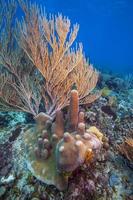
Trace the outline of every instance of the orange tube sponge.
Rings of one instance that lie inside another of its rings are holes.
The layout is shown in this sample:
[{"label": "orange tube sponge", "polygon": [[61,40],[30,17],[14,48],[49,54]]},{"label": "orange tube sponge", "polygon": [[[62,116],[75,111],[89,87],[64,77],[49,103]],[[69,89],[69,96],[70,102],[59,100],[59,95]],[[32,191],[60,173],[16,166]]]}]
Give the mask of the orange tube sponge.
[{"label": "orange tube sponge", "polygon": [[55,128],[54,126],[55,131],[54,129],[54,134],[56,134],[59,140],[60,139],[63,137],[64,131],[64,124],[63,115],[61,110],[57,110],[56,113]]},{"label": "orange tube sponge", "polygon": [[69,114],[70,126],[70,130],[75,131],[77,127],[78,121],[79,104],[78,90],[77,92],[77,90],[73,90],[71,91],[70,106]]},{"label": "orange tube sponge", "polygon": [[84,119],[85,115],[83,111],[82,113],[80,110],[78,118],[78,123],[84,123]]}]

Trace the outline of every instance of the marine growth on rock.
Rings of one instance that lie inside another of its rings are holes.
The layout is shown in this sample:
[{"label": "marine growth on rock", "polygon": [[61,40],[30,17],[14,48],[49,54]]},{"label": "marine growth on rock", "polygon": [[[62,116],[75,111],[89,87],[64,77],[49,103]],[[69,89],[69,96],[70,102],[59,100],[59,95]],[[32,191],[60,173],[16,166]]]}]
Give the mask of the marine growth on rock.
[{"label": "marine growth on rock", "polygon": [[37,124],[36,127],[32,128],[25,132],[24,137],[24,142],[26,146],[27,161],[28,167],[31,171],[33,175],[47,184],[51,184],[56,186],[59,190],[63,190],[67,188],[68,184],[68,178],[73,171],[80,166],[86,161],[89,162],[96,157],[100,150],[102,146],[102,133],[100,133],[96,127],[91,127],[87,130],[86,127],[84,117],[84,112],[79,110],[79,105],[78,90],[72,90],[71,93],[70,103],[67,115],[65,117],[61,110],[56,110],[56,116],[55,121],[52,121],[51,117],[45,114],[46,113],[41,113],[36,116],[36,120]]}]

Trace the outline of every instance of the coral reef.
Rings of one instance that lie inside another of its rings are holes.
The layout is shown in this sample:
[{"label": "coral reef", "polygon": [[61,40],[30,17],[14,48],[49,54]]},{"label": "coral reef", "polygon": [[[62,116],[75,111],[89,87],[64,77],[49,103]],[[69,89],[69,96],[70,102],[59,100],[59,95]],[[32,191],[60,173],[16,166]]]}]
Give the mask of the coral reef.
[{"label": "coral reef", "polygon": [[[46,16],[41,8],[23,0],[19,0],[19,9],[22,9],[24,16],[23,20],[18,19],[16,24],[17,1],[11,0],[8,1],[0,0],[0,69],[1,73],[0,80],[0,110],[5,112],[0,113],[0,199],[5,200],[13,199],[50,200],[54,199],[63,200],[86,200],[117,199],[121,200],[133,199],[133,195],[132,191],[133,185],[133,140],[133,78],[132,74],[122,77],[107,73],[99,74],[87,60],[82,50],[82,43],[74,49],[73,44],[76,38],[79,27],[77,25],[71,26],[70,20],[60,14],[56,16]],[[98,88],[103,90],[99,93],[92,93],[98,80]],[[20,111],[13,113],[4,111]],[[102,96],[98,99],[101,92]],[[25,113],[18,113],[21,111]]]},{"label": "coral reef", "polygon": [[[75,50],[71,48],[76,38],[79,27],[76,23],[71,30],[71,24],[69,19],[60,14],[49,18],[42,11],[43,9],[22,0],[18,1],[24,16],[21,22],[18,20],[15,27],[16,18],[17,2],[12,0],[7,3],[0,1],[0,60],[0,68],[1,72],[0,83],[0,110],[5,111],[9,111],[13,110],[25,112],[32,115],[37,124],[32,126],[32,128],[25,131],[23,138],[27,155],[27,165],[33,175],[47,184],[54,185],[60,190],[66,189],[68,185],[68,178],[73,171],[79,167],[85,162],[89,162],[96,158],[102,146],[101,136],[96,129],[93,133],[90,129],[86,129],[84,117],[84,112],[79,110],[79,105],[89,104],[95,101],[100,95],[100,93],[92,93],[97,83],[99,73],[88,62],[83,53],[81,43]],[[20,133],[16,131],[8,140],[12,143],[17,136],[18,138]],[[68,111],[66,117],[63,111],[64,107]],[[4,180],[9,180],[1,178],[1,183]]]},{"label": "coral reef", "polygon": [[56,186],[59,190],[63,190],[67,188],[68,184],[68,180],[69,174],[84,163],[85,161],[90,162],[91,159],[96,158],[102,146],[102,140],[103,134],[98,131],[95,126],[88,129],[86,129],[84,121],[84,113],[79,111],[79,99],[77,90],[72,90],[71,92],[70,105],[68,110],[68,114],[69,118],[63,119],[63,113],[59,109],[56,113],[56,118],[54,122],[49,119],[51,118],[41,112],[36,118],[39,125],[39,129],[38,126],[34,129],[33,128],[27,131],[24,135],[24,142],[26,146],[28,156],[27,161],[29,168],[32,172],[34,176],[35,176],[44,182],[48,184],[52,184]]},{"label": "coral reef", "polygon": [[[90,200],[109,199],[107,200],[117,199],[121,200],[126,199],[132,199],[133,177],[132,171],[133,167],[132,162],[128,160],[125,156],[122,156],[118,150],[118,145],[124,142],[124,138],[132,138],[133,130],[132,99],[128,99],[129,91],[124,91],[124,89],[117,94],[117,89],[111,92],[110,96],[100,98],[90,106],[88,105],[85,109],[79,108],[79,122],[85,123],[86,131],[91,127],[96,127],[105,134],[102,138],[102,147],[95,162],[95,156],[89,151],[86,156],[85,162],[71,173],[67,172],[62,175],[69,176],[68,189],[62,192],[58,190],[54,186],[45,184],[37,178],[34,177],[30,170],[27,170],[27,164],[31,163],[25,159],[26,155],[28,156],[28,148],[25,152],[24,140],[23,137],[29,138],[29,144],[35,136],[35,141],[33,142],[34,150],[37,146],[38,141],[38,137],[42,135],[42,123],[39,124],[40,119],[45,122],[45,116],[42,120],[42,113],[38,114],[36,119],[38,126],[34,128],[35,124],[33,120],[25,115],[23,116],[26,120],[21,120],[21,113],[12,114],[14,130],[15,128],[16,130],[14,122],[21,121],[19,122],[29,126],[28,123],[33,123],[29,125],[32,129],[25,129],[24,133],[18,135],[18,130],[14,131],[12,129],[12,120],[7,120],[7,123],[3,124],[0,136],[1,148],[2,156],[0,157],[1,171],[5,171],[3,175],[0,175],[0,197],[5,200],[14,199],[37,199],[35,200],[43,199],[52,200],[50,199],[66,200],[70,199],[71,200]],[[68,120],[69,112],[69,107],[67,114],[65,108],[61,115],[59,110],[57,119],[59,119],[58,124],[62,118],[63,122],[59,123],[64,125],[62,129],[61,127],[59,139],[62,137],[62,130],[66,129],[65,131],[69,132]],[[7,179],[12,175],[16,178],[12,183],[2,183],[1,178]],[[13,158],[8,151],[8,146],[6,141],[10,140],[13,145],[11,147]],[[113,115],[107,110],[108,108],[113,110],[117,118],[114,121]],[[56,119],[52,123],[52,130],[57,130],[55,124]],[[10,119],[10,113],[5,113],[5,119]],[[115,98],[115,103],[110,102],[111,97]],[[37,159],[38,166],[40,165],[41,159]],[[4,113],[2,113],[2,118],[4,121]],[[8,165],[5,160],[10,160]],[[30,134],[26,136],[26,130]],[[10,162],[14,165],[10,168]],[[93,128],[93,135],[95,132]],[[7,154],[3,153],[7,151]],[[29,169],[31,169],[29,165]]]}]

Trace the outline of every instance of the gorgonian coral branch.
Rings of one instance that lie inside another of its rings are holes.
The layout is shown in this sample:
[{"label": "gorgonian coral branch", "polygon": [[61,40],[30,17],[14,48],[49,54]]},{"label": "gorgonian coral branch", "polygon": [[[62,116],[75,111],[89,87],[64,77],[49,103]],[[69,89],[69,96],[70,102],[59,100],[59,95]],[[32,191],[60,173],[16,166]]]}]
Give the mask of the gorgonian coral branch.
[{"label": "gorgonian coral branch", "polygon": [[[2,2],[3,8],[0,18],[1,23],[0,32],[1,37],[0,42],[0,66],[4,74],[6,70],[6,83],[2,83],[1,94],[2,104],[11,107],[36,115],[38,114],[41,100],[42,98],[45,106],[46,113],[51,116],[55,116],[56,111],[65,107],[69,104],[71,87],[75,84],[79,92],[79,104],[87,104],[92,102],[99,97],[99,94],[90,94],[96,85],[98,77],[98,72],[87,61],[82,50],[82,44],[80,44],[74,50],[73,43],[76,39],[79,27],[77,24],[72,27],[69,19],[60,15],[46,17],[43,11],[36,6],[22,0],[19,1],[20,4],[24,12],[24,17],[21,23],[19,21],[16,29],[14,26],[14,21],[16,4],[15,1],[11,0],[10,5]],[[41,72],[42,76],[40,80],[35,73],[39,74],[37,70]],[[6,94],[7,90],[10,95]],[[37,82],[34,82],[36,78]]]},{"label": "gorgonian coral branch", "polygon": [[21,0],[21,5],[24,12],[25,16],[22,22],[18,24],[20,32],[20,38],[19,42],[22,47],[28,56],[43,76],[45,80],[44,91],[43,97],[45,102],[47,114],[51,115],[55,114],[56,110],[61,109],[67,105],[69,101],[70,97],[70,91],[73,83],[75,83],[79,92],[79,99],[81,99],[80,103],[84,104],[93,102],[100,95],[91,95],[89,99],[90,92],[95,88],[97,82],[98,76],[98,72],[92,68],[94,67],[88,63],[85,58],[82,51],[82,44],[79,44],[79,47],[75,49],[75,50],[71,48],[76,38],[77,34],[79,28],[77,24],[71,28],[71,24],[69,19],[60,15],[54,16],[52,15],[48,18],[42,10],[35,5],[30,4],[26,4]]},{"label": "gorgonian coral branch", "polygon": [[22,111],[30,113],[34,115],[38,114],[41,98],[40,91],[41,87],[38,80],[35,82],[35,78],[36,76],[36,79],[39,77],[34,75],[34,67],[32,63],[31,63],[22,49],[18,46],[15,38],[15,34],[14,19],[16,3],[12,0],[10,5],[3,2],[1,2],[3,6],[2,7],[2,12],[3,12],[0,17],[2,23],[0,25],[0,37],[0,68],[1,72],[0,83],[0,109],[4,111],[14,110]]}]

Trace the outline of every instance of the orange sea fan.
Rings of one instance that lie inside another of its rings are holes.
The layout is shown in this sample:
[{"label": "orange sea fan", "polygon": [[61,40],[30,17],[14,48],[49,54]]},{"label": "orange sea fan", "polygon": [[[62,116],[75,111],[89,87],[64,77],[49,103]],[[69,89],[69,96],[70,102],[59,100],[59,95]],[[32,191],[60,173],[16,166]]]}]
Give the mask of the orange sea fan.
[{"label": "orange sea fan", "polygon": [[[3,2],[0,8],[0,69],[4,75],[0,80],[0,110],[8,111],[11,108],[33,114],[35,117],[40,111],[40,106],[49,116],[54,117],[57,110],[60,110],[69,105],[72,86],[75,84],[79,94],[79,103],[80,105],[92,103],[94,101],[100,96],[100,93],[91,93],[96,86],[98,78],[98,73],[86,59],[83,52],[83,48],[81,43],[74,48],[73,44],[77,36],[79,26],[76,24],[72,26],[69,19],[59,14],[55,16],[52,15],[46,16],[42,8],[40,8],[34,4],[29,3],[29,1],[19,0],[19,3],[24,13],[23,21],[18,21],[17,26],[13,27],[17,3],[13,0],[11,0],[7,3]],[[11,96],[7,94],[11,92],[15,98],[11,102]]]},{"label": "orange sea fan", "polygon": [[48,102],[46,106],[47,113],[50,115],[55,114],[56,110],[64,108],[69,103],[71,86],[75,83],[79,94],[79,104],[85,104],[90,103],[99,97],[99,94],[90,94],[95,87],[98,79],[98,72],[86,60],[82,50],[82,44],[76,45],[80,47],[72,48],[73,43],[77,36],[79,27],[76,23],[71,29],[71,24],[69,19],[59,14],[56,16],[52,15],[48,18],[44,12],[35,5],[30,4],[26,4],[21,0],[21,5],[24,11],[25,17],[22,23],[18,23],[19,28],[20,32],[20,38],[19,43],[30,59],[43,76],[45,80],[44,91],[43,95],[44,101]]}]

